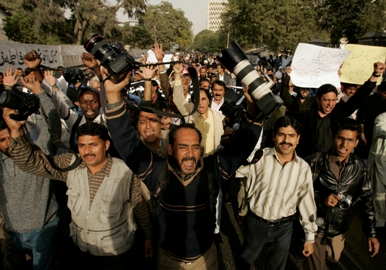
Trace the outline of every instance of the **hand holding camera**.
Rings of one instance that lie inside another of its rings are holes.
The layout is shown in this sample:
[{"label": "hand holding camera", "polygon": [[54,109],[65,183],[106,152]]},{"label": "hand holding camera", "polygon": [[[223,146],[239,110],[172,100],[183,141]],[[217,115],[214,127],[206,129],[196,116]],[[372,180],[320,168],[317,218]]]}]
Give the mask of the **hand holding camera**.
[{"label": "hand holding camera", "polygon": [[5,107],[4,109],[3,107],[3,118],[5,121],[7,125],[10,130],[10,133],[12,138],[16,138],[21,136],[23,132],[22,129],[23,124],[24,126],[25,121],[19,121],[14,119],[13,116],[18,114],[18,111],[15,109],[13,109]]}]

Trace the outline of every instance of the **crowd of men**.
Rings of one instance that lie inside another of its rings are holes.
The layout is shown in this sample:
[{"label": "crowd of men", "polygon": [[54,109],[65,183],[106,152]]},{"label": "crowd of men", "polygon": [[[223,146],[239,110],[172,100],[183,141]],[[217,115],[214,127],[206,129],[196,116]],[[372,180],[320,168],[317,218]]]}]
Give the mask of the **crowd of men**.
[{"label": "crowd of men", "polygon": [[[256,60],[256,73],[264,79],[264,83],[272,83],[271,91],[283,99],[283,106],[271,116],[259,117],[255,99],[237,77],[210,54],[176,55],[174,65],[163,65],[164,53],[161,45],[155,44],[151,52],[152,61],[145,58],[141,67],[122,74],[115,74],[89,53],[82,53],[82,59],[87,71],[66,69],[48,70],[41,67],[41,58],[34,50],[24,56],[27,70],[9,68],[0,75],[0,90],[36,96],[40,106],[21,120],[18,116],[29,103],[3,101],[0,122],[0,179],[1,249],[5,269],[25,269],[26,260],[32,261],[33,269],[48,269],[65,267],[81,269],[218,269],[216,242],[221,230],[221,209],[224,201],[233,199],[231,192],[237,192],[235,215],[244,226],[244,240],[237,269],[250,269],[265,245],[267,269],[285,269],[294,227],[304,232],[294,234],[302,243],[302,253],[308,260],[311,269],[327,269],[326,261],[338,262],[344,247],[345,234],[350,227],[356,207],[360,208],[364,233],[368,238],[368,248],[373,258],[380,250],[375,228],[385,226],[386,214],[382,156],[384,151],[386,108],[386,82],[375,84],[385,71],[385,63],[375,63],[369,80],[360,85],[342,84],[341,90],[327,83],[314,90],[294,85],[291,80],[291,63],[288,56]],[[71,238],[73,243],[64,251],[58,248]],[[29,97],[9,95],[19,101]]]}]

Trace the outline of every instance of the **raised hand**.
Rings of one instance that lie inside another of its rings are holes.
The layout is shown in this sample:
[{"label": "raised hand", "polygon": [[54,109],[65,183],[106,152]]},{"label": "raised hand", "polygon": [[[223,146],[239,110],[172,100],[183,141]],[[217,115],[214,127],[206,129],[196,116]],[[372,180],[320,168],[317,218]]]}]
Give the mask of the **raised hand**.
[{"label": "raised hand", "polygon": [[3,80],[3,84],[6,86],[10,86],[10,87],[14,86],[17,82],[18,81],[17,70],[12,74],[12,67],[9,67],[3,75],[4,75]]},{"label": "raised hand", "polygon": [[150,79],[156,76],[156,74],[157,68],[154,66],[149,66],[151,67],[146,67],[141,70],[142,76],[145,79],[149,79],[150,77]]},{"label": "raised hand", "polygon": [[92,54],[87,52],[83,52],[81,56],[81,58],[85,66],[90,69],[98,66],[97,60],[95,58]]},{"label": "raised hand", "polygon": [[53,75],[53,71],[51,70],[48,70],[44,71],[44,77],[46,80],[51,86],[56,85],[56,79]]},{"label": "raised hand", "polygon": [[39,81],[34,78],[23,77],[25,78],[20,78],[23,85],[30,90],[35,94],[39,94],[43,92],[43,90]]},{"label": "raised hand", "polygon": [[164,52],[162,46],[162,44],[155,43],[154,45],[154,49],[153,50],[155,54],[156,60],[157,58],[158,63],[162,63],[163,61],[164,56]]},{"label": "raised hand", "polygon": [[27,53],[24,57],[24,62],[27,66],[29,68],[33,69],[37,68],[41,64],[42,60],[39,55],[35,50],[31,50],[33,51]]}]

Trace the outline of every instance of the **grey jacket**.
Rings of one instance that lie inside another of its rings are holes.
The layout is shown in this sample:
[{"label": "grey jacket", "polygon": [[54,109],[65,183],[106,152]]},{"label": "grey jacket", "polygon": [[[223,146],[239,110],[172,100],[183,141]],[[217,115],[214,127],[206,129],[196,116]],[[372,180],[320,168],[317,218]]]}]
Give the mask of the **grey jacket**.
[{"label": "grey jacket", "polygon": [[[57,217],[58,206],[50,179],[35,176],[20,170],[9,157],[0,151],[0,210],[3,214],[6,227],[11,231],[22,233],[40,229],[46,224]],[[37,96],[41,103],[41,107],[48,117],[48,126],[42,115],[33,114],[27,120],[27,125],[34,143],[40,147],[45,153],[53,154],[56,150],[54,146],[49,142],[50,135],[47,128],[50,127],[53,133],[60,135],[60,120],[55,108],[51,100],[45,92]]]}]

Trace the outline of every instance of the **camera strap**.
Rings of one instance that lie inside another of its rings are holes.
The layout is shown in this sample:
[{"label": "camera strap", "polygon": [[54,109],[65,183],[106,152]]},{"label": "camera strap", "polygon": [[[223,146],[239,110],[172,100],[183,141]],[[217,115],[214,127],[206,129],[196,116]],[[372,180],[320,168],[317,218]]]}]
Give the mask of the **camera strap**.
[{"label": "camera strap", "polygon": [[174,118],[183,118],[191,115],[195,113],[197,110],[199,103],[200,96],[200,92],[198,78],[197,72],[195,68],[189,66],[188,71],[192,81],[193,89],[193,93],[194,101],[196,101],[192,110],[189,114],[186,115],[174,114],[169,113],[159,110],[156,109],[146,102],[141,101],[143,105],[140,106],[140,109],[145,109],[146,111],[150,111],[155,114],[159,116],[162,116]]}]

